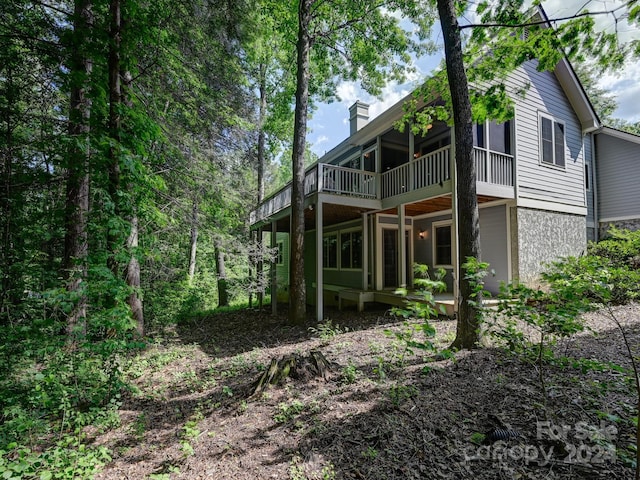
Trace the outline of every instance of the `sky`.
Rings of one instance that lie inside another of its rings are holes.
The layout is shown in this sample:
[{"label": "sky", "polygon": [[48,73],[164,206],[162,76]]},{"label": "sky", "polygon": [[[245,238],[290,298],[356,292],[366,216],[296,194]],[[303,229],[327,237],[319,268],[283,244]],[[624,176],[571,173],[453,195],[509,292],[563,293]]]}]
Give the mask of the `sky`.
[{"label": "sky", "polygon": [[[355,82],[344,82],[339,85],[337,92],[338,101],[318,104],[309,123],[310,133],[307,137],[312,151],[321,156],[349,136],[349,107],[358,99],[370,105],[369,112],[371,120],[407,95],[441,63],[442,53],[431,56],[415,60],[416,73],[411,75],[404,84],[391,83],[384,89],[380,98],[376,98],[363,91]],[[634,61],[625,66],[620,72],[603,74],[598,81],[598,85],[615,96],[619,106],[612,116],[633,122],[640,122],[640,62]],[[583,0],[552,0],[543,2],[546,13],[550,19],[568,16],[580,11],[587,2]],[[602,0],[592,0],[587,7],[590,11],[609,10],[621,2]],[[621,22],[618,26],[620,36],[623,40],[640,36],[640,32]],[[614,24],[610,17],[595,17],[599,27],[611,30]],[[434,28],[434,39],[441,47],[442,39],[438,24]]]}]

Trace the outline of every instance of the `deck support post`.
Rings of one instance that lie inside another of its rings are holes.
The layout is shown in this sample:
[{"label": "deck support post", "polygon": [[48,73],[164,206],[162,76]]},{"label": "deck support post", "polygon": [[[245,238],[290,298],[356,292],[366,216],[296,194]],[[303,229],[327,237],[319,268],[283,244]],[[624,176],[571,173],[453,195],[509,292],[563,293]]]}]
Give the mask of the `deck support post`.
[{"label": "deck support post", "polygon": [[[410,166],[415,158],[414,156],[415,148],[415,138],[413,132],[408,128],[408,135],[409,153],[408,163]],[[415,170],[411,167],[412,174],[410,174],[409,185],[407,185],[407,191],[412,191],[415,187],[416,181],[415,174]]]},{"label": "deck support post", "polygon": [[316,315],[318,322],[322,321],[324,316],[323,293],[323,204],[319,194],[316,206],[316,275]]},{"label": "deck support post", "polygon": [[399,287],[406,288],[407,286],[407,276],[406,261],[407,257],[405,235],[405,205],[402,204],[397,207],[398,211],[398,279]]},{"label": "deck support post", "polygon": [[271,283],[271,298],[272,314],[277,316],[277,291],[278,287],[277,282],[277,272],[276,267],[277,259],[277,255],[273,255],[274,250],[277,246],[277,224],[275,220],[271,224],[271,233],[270,246],[272,250],[272,257],[270,265]]},{"label": "deck support post", "polygon": [[368,217],[367,213],[363,213],[362,216],[362,290],[367,291],[368,289],[368,273],[369,247],[368,222]]}]

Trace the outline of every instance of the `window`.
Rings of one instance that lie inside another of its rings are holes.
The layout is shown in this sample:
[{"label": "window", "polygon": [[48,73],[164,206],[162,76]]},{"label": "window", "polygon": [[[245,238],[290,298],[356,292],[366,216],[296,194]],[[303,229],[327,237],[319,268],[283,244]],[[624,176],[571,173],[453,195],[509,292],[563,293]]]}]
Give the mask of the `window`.
[{"label": "window", "polygon": [[433,224],[433,235],[434,241],[433,246],[434,266],[452,266],[452,236],[451,224],[450,220],[445,222],[438,222]]},{"label": "window", "polygon": [[546,116],[540,115],[540,128],[541,162],[547,164],[561,167],[565,166],[565,125]]},{"label": "window", "polygon": [[488,123],[489,136],[489,149],[495,152],[511,154],[511,124],[509,120],[503,123],[497,123],[492,121]]},{"label": "window", "polygon": [[584,180],[585,184],[585,188],[588,192],[591,188],[590,167],[588,163],[585,163]]},{"label": "window", "polygon": [[323,268],[337,268],[338,241],[338,237],[337,233],[332,233],[323,237]]},{"label": "window", "polygon": [[486,123],[476,124],[473,127],[473,143],[475,147],[482,148],[487,148],[492,151],[500,153],[511,154],[511,122],[507,121],[503,123],[496,123],[494,120]]},{"label": "window", "polygon": [[349,168],[356,169],[360,169],[360,167],[361,157],[359,153],[355,155],[353,155],[339,162],[339,166],[343,166]]},{"label": "window", "polygon": [[340,264],[342,269],[357,269],[362,268],[362,230],[357,231],[341,232],[340,240],[341,246],[341,259]]},{"label": "window", "polygon": [[485,146],[485,142],[484,123],[482,124],[475,124],[473,127],[473,142],[474,146],[482,148],[486,147]]},{"label": "window", "polygon": [[284,263],[284,242],[279,240],[276,244],[277,251],[276,254],[276,264],[279,265],[283,265]]},{"label": "window", "polygon": [[372,172],[376,172],[376,153],[377,151],[375,146],[363,152],[363,162],[364,170]]}]

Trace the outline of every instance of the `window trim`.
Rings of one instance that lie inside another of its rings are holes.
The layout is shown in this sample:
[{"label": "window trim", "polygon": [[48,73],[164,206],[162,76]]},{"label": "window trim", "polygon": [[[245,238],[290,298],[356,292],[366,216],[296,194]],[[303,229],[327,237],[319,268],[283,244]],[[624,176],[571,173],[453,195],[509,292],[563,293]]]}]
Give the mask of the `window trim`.
[{"label": "window trim", "polygon": [[[538,112],[538,132],[539,154],[539,164],[546,167],[553,168],[564,171],[566,170],[567,158],[566,154],[567,144],[566,140],[567,134],[565,122],[557,119],[548,113],[542,112]],[[551,162],[544,161],[543,156],[542,118],[551,121],[552,147],[553,161]],[[564,158],[563,165],[559,165],[556,158],[556,139],[555,128],[556,124],[562,125],[563,137],[563,146]]]},{"label": "window trim", "polygon": [[[454,244],[452,223],[453,223],[451,219],[447,220],[437,221],[432,223],[432,263],[434,268],[453,268],[453,263],[454,257],[453,252]],[[441,264],[437,263],[437,237],[436,233],[437,229],[443,227],[448,227],[452,228],[450,230],[450,241],[451,257],[452,263],[447,265],[448,264]]]}]

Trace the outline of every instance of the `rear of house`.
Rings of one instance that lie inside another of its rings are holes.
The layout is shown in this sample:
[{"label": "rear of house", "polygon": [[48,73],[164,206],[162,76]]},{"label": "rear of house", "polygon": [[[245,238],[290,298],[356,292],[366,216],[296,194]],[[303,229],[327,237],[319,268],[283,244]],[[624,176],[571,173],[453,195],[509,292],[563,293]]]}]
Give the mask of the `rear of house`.
[{"label": "rear of house", "polygon": [[[359,101],[350,108],[351,131],[349,137],[307,170],[305,185],[305,277],[309,304],[315,305],[318,318],[323,318],[323,305],[354,301],[361,307],[365,301],[393,301],[392,293],[398,286],[413,286],[412,263],[424,263],[432,269],[444,268],[450,297],[456,296],[455,273],[459,264],[454,152],[450,125],[436,122],[425,137],[395,130],[392,123],[402,116],[402,101],[373,120],[368,122],[368,106]],[[609,170],[632,161],[625,151],[625,140],[599,130],[599,121],[570,65],[563,60],[553,72],[538,72],[534,60],[515,71],[505,82],[515,101],[515,118],[505,123],[488,122],[474,127],[474,154],[476,162],[482,260],[488,262],[495,275],[486,278],[486,288],[496,294],[502,282],[517,280],[535,285],[546,262],[565,256],[581,254],[585,249],[588,235],[595,238],[598,213],[604,210],[612,219],[624,217],[624,201],[618,202],[620,210],[605,210],[611,199],[595,195],[594,171],[609,181],[616,182]],[[252,215],[252,229],[271,233],[271,244],[283,251],[289,243],[290,185],[268,198]],[[272,286],[284,301],[288,287],[288,254],[280,253]],[[616,161],[595,154],[596,145],[615,153]],[[526,89],[526,97],[517,94]]]}]

